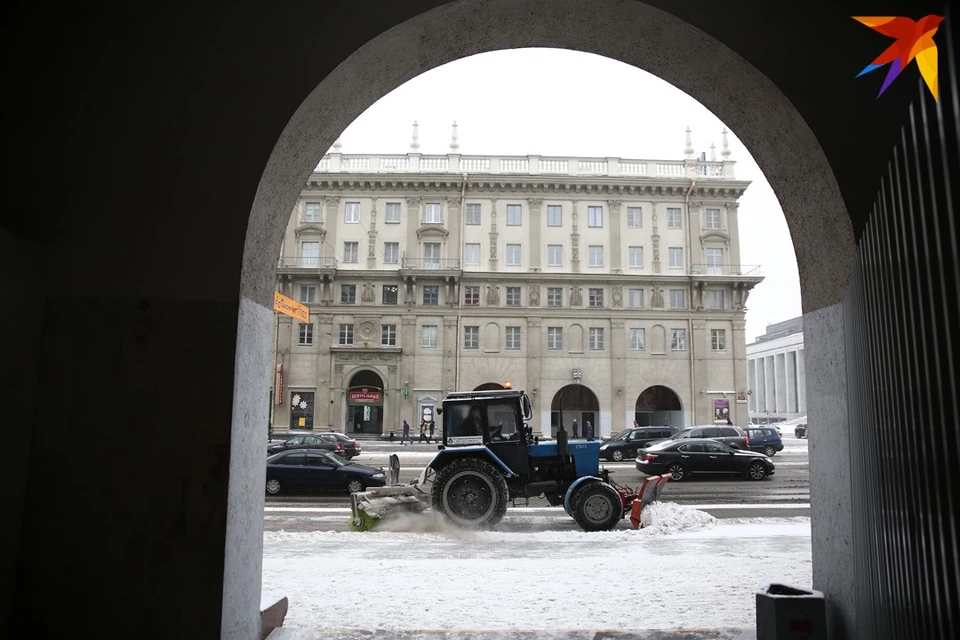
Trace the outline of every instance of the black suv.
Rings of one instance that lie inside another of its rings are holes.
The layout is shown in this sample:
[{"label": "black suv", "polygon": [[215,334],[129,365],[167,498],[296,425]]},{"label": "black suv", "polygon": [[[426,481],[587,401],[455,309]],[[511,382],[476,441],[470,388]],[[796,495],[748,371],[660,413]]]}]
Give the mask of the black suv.
[{"label": "black suv", "polygon": [[690,427],[668,438],[672,440],[695,438],[708,438],[722,442],[733,448],[743,450],[749,450],[749,439],[747,435],[743,430],[735,426],[709,425],[707,426],[700,426]]},{"label": "black suv", "polygon": [[806,438],[808,433],[807,427],[807,423],[801,423],[796,426],[794,431],[795,437],[799,439]]},{"label": "black suv", "polygon": [[600,446],[600,457],[610,461],[620,461],[626,458],[632,458],[636,456],[639,449],[644,448],[653,442],[670,437],[679,431],[677,427],[663,426],[646,426],[627,429],[614,436]]}]

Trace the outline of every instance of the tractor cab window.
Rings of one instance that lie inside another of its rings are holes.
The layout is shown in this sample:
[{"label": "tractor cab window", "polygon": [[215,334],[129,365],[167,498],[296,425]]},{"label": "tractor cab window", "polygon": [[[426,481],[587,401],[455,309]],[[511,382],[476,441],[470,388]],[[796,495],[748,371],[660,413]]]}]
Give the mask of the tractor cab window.
[{"label": "tractor cab window", "polygon": [[469,405],[463,404],[449,406],[444,409],[443,415],[445,436],[448,444],[483,444],[483,409],[478,405]]},{"label": "tractor cab window", "polygon": [[487,419],[489,427],[491,441],[502,441],[519,439],[519,432],[516,419],[516,413],[513,405],[489,405],[487,408]]}]

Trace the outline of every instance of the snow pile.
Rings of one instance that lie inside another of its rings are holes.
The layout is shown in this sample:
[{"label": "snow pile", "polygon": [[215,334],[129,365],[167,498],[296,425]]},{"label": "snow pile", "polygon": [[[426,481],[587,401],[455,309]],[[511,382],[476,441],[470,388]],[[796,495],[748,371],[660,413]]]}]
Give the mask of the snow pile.
[{"label": "snow pile", "polygon": [[644,508],[641,513],[641,526],[646,535],[661,535],[666,536],[684,532],[701,530],[711,528],[716,524],[716,517],[688,506],[667,502],[654,502]]}]

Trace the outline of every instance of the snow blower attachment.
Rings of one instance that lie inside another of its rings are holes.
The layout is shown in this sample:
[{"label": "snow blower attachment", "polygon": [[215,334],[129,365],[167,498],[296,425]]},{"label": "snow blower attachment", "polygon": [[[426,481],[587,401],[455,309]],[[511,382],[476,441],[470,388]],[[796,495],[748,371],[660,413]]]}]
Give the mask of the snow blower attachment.
[{"label": "snow blower attachment", "polygon": [[373,528],[378,521],[397,513],[420,513],[429,505],[425,502],[430,496],[420,489],[415,480],[412,485],[399,485],[400,462],[397,454],[390,454],[389,467],[387,474],[387,486],[351,494],[351,504],[352,516],[350,527],[352,531],[365,531]]}]

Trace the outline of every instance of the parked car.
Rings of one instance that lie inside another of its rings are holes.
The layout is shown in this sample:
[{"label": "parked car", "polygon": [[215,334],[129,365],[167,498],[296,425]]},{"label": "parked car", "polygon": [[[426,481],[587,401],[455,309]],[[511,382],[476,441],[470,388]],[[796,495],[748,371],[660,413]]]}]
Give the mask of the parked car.
[{"label": "parked car", "polygon": [[340,433],[331,433],[323,435],[333,436],[343,447],[343,455],[349,460],[361,454],[361,447],[358,441]]},{"label": "parked car", "polygon": [[679,431],[677,427],[663,426],[646,426],[627,429],[615,435],[600,446],[600,457],[613,462],[636,457],[638,450],[655,441],[670,437]]},{"label": "parked car", "polygon": [[795,426],[794,433],[796,438],[807,438],[808,436],[807,423],[802,423]]},{"label": "parked car", "polygon": [[344,445],[332,434],[323,433],[325,434],[303,435],[295,436],[283,442],[269,445],[267,451],[268,455],[272,455],[284,451],[294,449],[316,449],[330,451],[336,453],[343,454],[344,450]]},{"label": "parked car", "polygon": [[677,440],[695,438],[708,438],[716,440],[736,449],[749,450],[749,438],[743,430],[735,426],[711,426],[696,426],[687,428],[669,437],[668,440]]},{"label": "parked car", "polygon": [[773,426],[766,426],[764,427],[751,427],[747,429],[747,434],[749,438],[749,446],[750,450],[764,453],[767,457],[772,457],[778,452],[783,450],[783,445],[780,433]]},{"label": "parked car", "polygon": [[356,493],[370,487],[380,487],[385,485],[386,479],[383,469],[368,466],[346,461],[341,457],[328,451],[313,449],[294,449],[270,456],[266,462],[266,492],[272,496],[284,491],[303,490],[326,490],[330,491],[345,490],[349,493]]},{"label": "parked car", "polygon": [[761,480],[775,473],[775,466],[768,457],[756,452],[736,449],[716,440],[701,438],[684,438],[675,440],[666,440],[652,445],[640,452],[636,460],[636,470],[648,475],[671,474],[673,480],[680,481],[694,475],[742,474],[752,480]]}]

